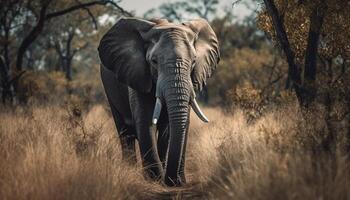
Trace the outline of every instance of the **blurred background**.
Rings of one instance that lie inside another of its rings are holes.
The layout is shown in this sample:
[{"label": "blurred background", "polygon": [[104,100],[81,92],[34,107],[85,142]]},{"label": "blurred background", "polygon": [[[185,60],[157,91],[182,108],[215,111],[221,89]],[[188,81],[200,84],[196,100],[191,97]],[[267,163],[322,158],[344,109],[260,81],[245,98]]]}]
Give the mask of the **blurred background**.
[{"label": "blurred background", "polygon": [[[350,56],[350,0],[107,0],[0,0],[0,199],[268,199],[350,199],[350,76],[349,72]],[[166,188],[142,178],[141,162],[136,166],[129,166],[122,162],[120,149],[115,127],[101,83],[97,47],[102,36],[122,16],[134,16],[146,19],[164,18],[176,23],[199,17],[207,20],[217,35],[220,45],[221,60],[214,74],[198,97],[211,121],[209,125],[201,123],[195,116],[191,118],[186,170],[189,182],[185,187],[178,190]]]},{"label": "blurred background", "polygon": [[[261,7],[261,2],[247,1],[189,0],[177,0],[169,1],[163,0],[141,1],[134,0],[112,1],[77,1],[73,0],[61,1],[25,1],[7,0],[1,2],[1,38],[0,43],[2,60],[1,71],[1,95],[3,103],[14,104],[25,104],[37,102],[55,104],[67,103],[85,106],[104,100],[104,93],[100,82],[99,69],[99,60],[97,50],[100,38],[115,22],[121,16],[135,16],[147,19],[156,18],[166,18],[170,21],[179,22],[199,17],[207,19],[211,24],[219,39],[221,47],[221,61],[215,74],[208,85],[200,95],[200,101],[204,104],[226,106],[231,104],[234,100],[233,95],[249,88],[252,94],[274,98],[279,97],[284,87],[286,79],[286,65],[270,39],[259,28],[257,17]],[[245,97],[235,95],[239,98]]]},{"label": "blurred background", "polygon": [[[325,2],[321,0],[314,1],[304,0],[293,1],[271,0],[159,0],[140,1],[136,0],[64,0],[60,1],[44,0],[1,0],[0,31],[0,91],[2,107],[17,105],[64,105],[87,111],[96,104],[107,105],[99,73],[99,61],[97,47],[102,36],[122,16],[133,16],[146,19],[165,18],[175,23],[197,18],[204,18],[209,22],[217,35],[220,45],[221,61],[209,82],[197,96],[202,104],[230,112],[237,108],[242,109],[248,117],[248,121],[256,119],[274,109],[291,105],[301,109],[305,113],[322,113],[323,126],[332,127],[335,122],[342,127],[350,123],[350,89],[349,85],[350,31],[350,15],[347,11],[350,7],[350,1],[333,0]],[[334,141],[335,136],[326,137],[328,149],[328,140]],[[333,128],[328,132],[334,132]]]},{"label": "blurred background", "polygon": [[225,108],[237,106],[246,108],[258,113],[270,105],[281,104],[296,101],[303,106],[316,102],[338,101],[339,98],[327,99],[327,95],[332,97],[341,96],[342,103],[346,103],[347,68],[349,64],[349,21],[350,17],[346,10],[350,5],[348,1],[333,0],[329,2],[301,0],[296,1],[244,0],[152,0],[148,1],[126,0],[64,0],[60,1],[44,0],[5,0],[1,2],[0,31],[0,55],[1,99],[4,104],[15,105],[32,103],[75,104],[85,107],[105,99],[99,75],[99,60],[97,50],[100,38],[116,21],[121,16],[134,16],[146,19],[165,18],[173,22],[180,22],[199,17],[208,20],[218,37],[220,45],[221,60],[214,76],[199,95],[199,99],[203,104]]}]

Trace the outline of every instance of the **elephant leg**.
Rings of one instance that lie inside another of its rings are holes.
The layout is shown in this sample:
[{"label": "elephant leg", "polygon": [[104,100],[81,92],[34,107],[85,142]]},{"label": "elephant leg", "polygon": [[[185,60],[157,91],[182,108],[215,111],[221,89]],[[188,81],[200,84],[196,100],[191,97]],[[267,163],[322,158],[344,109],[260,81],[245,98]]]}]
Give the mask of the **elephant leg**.
[{"label": "elephant leg", "polygon": [[122,159],[133,165],[137,163],[136,153],[135,146],[135,140],[136,138],[134,134],[136,132],[132,131],[133,132],[129,131],[131,130],[133,130],[127,127],[125,130],[119,131],[120,134],[119,137],[122,149]]},{"label": "elephant leg", "polygon": [[138,140],[143,166],[147,174],[147,176],[154,180],[160,180],[162,177],[162,171],[163,171],[157,150],[156,146],[155,135],[154,130],[153,132],[152,126],[146,125],[141,122],[139,122],[137,126],[136,124],[136,129]]},{"label": "elephant leg", "polygon": [[157,130],[158,128],[158,132],[157,147],[160,160],[164,169],[166,161],[166,156],[169,143],[169,137],[168,124],[159,124]]},{"label": "elephant leg", "polygon": [[131,164],[136,164],[137,161],[136,158],[135,142],[136,136],[135,134],[136,132],[132,127],[125,124],[119,113],[115,107],[111,104],[110,105],[112,113],[118,132],[122,150],[122,159],[127,162]]},{"label": "elephant leg", "polygon": [[153,111],[154,101],[154,97],[144,94],[140,94],[135,91],[131,89],[129,95],[131,109],[133,114],[133,118],[135,125],[143,166],[148,177],[154,180],[158,180],[162,178],[163,172],[157,149],[155,133],[151,123]]}]

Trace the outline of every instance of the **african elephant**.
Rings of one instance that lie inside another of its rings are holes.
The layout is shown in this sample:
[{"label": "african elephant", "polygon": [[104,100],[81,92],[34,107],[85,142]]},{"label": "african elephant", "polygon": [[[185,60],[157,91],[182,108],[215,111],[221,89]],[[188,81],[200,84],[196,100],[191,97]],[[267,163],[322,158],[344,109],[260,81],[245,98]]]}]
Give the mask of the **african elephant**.
[{"label": "african elephant", "polygon": [[208,120],[199,107],[195,98],[195,90],[200,91],[203,86],[216,68],[220,58],[218,42],[216,35],[208,23],[202,18],[179,24],[171,23],[166,20],[161,19],[149,21],[136,18],[127,18],[123,17],[104,35],[100,42],[98,49],[101,62],[101,77],[121,142],[123,158],[128,158],[131,162],[136,162],[135,149],[135,138],[138,142],[143,165],[148,176],[155,180],[163,179],[165,184],[169,186],[180,186],[186,182],[184,173],[186,142],[189,124],[189,114],[191,107],[201,120],[208,123]]}]

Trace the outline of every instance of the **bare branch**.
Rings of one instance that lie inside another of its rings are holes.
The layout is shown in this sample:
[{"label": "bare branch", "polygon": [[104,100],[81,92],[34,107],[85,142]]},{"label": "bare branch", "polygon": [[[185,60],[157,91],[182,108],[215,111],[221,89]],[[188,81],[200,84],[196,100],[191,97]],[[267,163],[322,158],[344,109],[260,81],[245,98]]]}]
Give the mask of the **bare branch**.
[{"label": "bare branch", "polygon": [[22,70],[23,57],[27,49],[38,36],[42,31],[44,26],[45,18],[47,9],[50,3],[50,1],[45,1],[42,5],[41,9],[40,10],[40,16],[38,21],[36,25],[35,26],[24,39],[21,43],[19,49],[18,49],[16,65],[17,70],[20,71]]},{"label": "bare branch", "polygon": [[115,1],[109,0],[95,0],[97,1],[92,1],[87,3],[75,5],[73,6],[60,11],[53,12],[46,15],[46,20],[48,20],[55,17],[61,16],[68,13],[84,8],[85,8],[96,5],[105,5],[110,4],[117,8],[119,10],[125,15],[129,16],[133,16],[131,14],[123,9],[114,2]]},{"label": "bare branch", "polygon": [[[87,12],[91,19],[93,23],[94,29],[96,30],[98,29],[98,25],[97,21],[95,17],[89,8],[85,7],[81,8],[84,9],[86,12],[87,10]],[[77,3],[81,5],[82,4],[79,0],[75,0]]]},{"label": "bare branch", "polygon": [[55,17],[61,16],[68,13],[81,9],[84,9],[91,6],[98,5],[103,5],[110,4],[118,8],[121,12],[130,16],[131,16],[131,14],[127,12],[120,7],[112,0],[100,0],[92,1],[87,3],[75,5],[71,7],[55,12],[47,14],[47,9],[52,0],[45,0],[47,1],[43,1],[40,11],[39,19],[34,27],[24,39],[21,44],[18,50],[17,56],[16,67],[18,71],[22,70],[23,57],[27,49],[36,39],[43,29],[45,21]]},{"label": "bare branch", "polygon": [[90,17],[93,23],[95,31],[96,30],[98,29],[98,24],[96,19],[92,12],[91,12],[89,8],[82,8],[86,10]]}]

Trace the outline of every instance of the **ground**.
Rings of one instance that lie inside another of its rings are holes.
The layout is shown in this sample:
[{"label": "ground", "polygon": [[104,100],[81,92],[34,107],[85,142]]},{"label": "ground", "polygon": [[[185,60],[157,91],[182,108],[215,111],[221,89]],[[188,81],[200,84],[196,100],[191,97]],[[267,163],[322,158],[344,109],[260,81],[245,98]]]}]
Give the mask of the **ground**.
[{"label": "ground", "polygon": [[59,106],[37,106],[32,107],[2,108],[0,114],[0,199],[196,199],[350,199],[350,175],[348,162],[341,155],[331,160],[324,156],[319,156],[316,165],[314,156],[303,146],[301,126],[298,122],[299,114],[292,106],[271,111],[255,121],[248,123],[242,111],[224,112],[218,108],[208,108],[204,109],[211,122],[207,124],[202,123],[195,115],[191,116],[186,170],[189,183],[181,188],[167,188],[158,183],[143,179],[141,166],[130,166],[122,162],[120,149],[113,121],[106,105],[96,105],[87,111],[82,111]]}]

